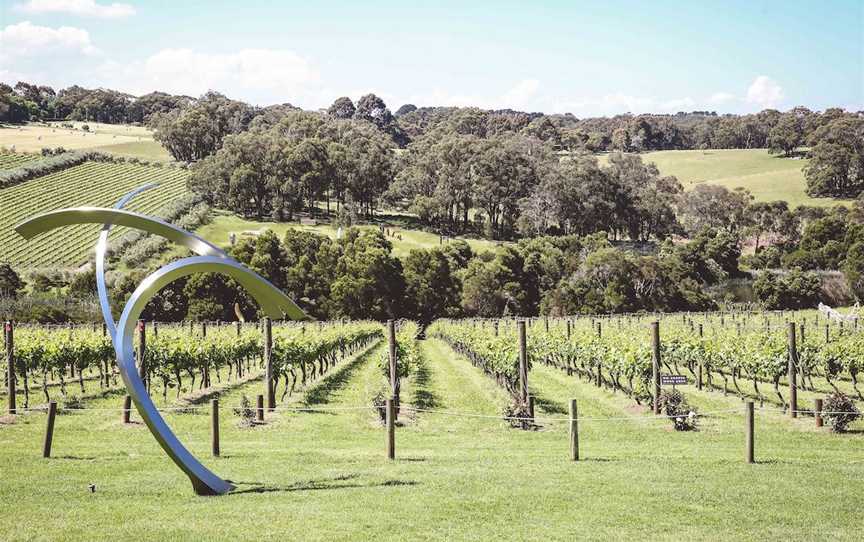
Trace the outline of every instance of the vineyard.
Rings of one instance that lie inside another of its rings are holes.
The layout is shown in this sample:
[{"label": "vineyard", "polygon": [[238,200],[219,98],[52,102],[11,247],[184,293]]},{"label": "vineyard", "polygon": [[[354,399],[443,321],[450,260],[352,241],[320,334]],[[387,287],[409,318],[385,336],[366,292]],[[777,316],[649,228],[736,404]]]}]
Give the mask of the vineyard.
[{"label": "vineyard", "polygon": [[[248,324],[218,325],[204,323],[197,327],[175,324],[139,325],[137,354],[141,374],[150,392],[161,396],[163,405],[169,404],[169,390],[175,400],[203,391],[211,386],[246,378],[261,376],[265,349],[261,327]],[[24,410],[37,400],[30,396],[36,389],[46,402],[57,399],[77,404],[82,398],[121,386],[110,339],[102,328],[95,326],[67,326],[41,327],[15,326],[14,331],[14,354],[16,381],[21,383]],[[282,399],[323,375],[341,359],[354,353],[382,336],[380,326],[369,321],[315,327],[314,332],[305,325],[280,325],[273,329],[270,350],[274,372],[274,388],[283,383]],[[69,386],[78,387],[73,395]]]},{"label": "vineyard", "polygon": [[[762,407],[769,404],[784,410],[789,409],[789,356],[793,356],[797,380],[793,384],[797,398],[809,403],[821,394],[842,393],[864,401],[858,380],[864,366],[864,333],[859,332],[857,320],[830,321],[813,311],[798,313],[757,313],[697,314],[663,318],[658,321],[658,351],[662,372],[684,376],[699,389],[755,400]],[[654,350],[649,330],[656,317],[648,315],[531,320],[526,341],[527,368],[542,363],[629,397],[639,404],[652,404],[654,397],[652,378]],[[519,344],[516,321],[510,320],[438,321],[427,332],[441,338],[479,367],[515,398],[519,397]],[[790,340],[795,352],[790,355]]]},{"label": "vineyard", "polygon": [[[829,320],[815,311],[798,312],[585,316],[563,318],[438,320],[424,330],[411,321],[396,322],[392,331],[376,322],[274,323],[269,334],[265,323],[145,323],[135,342],[149,391],[172,428],[193,453],[238,484],[236,495],[201,501],[202,514],[188,517],[189,485],[169,463],[142,424],[121,420],[123,387],[116,373],[111,347],[100,326],[13,326],[18,413],[0,423],[0,460],[17,466],[0,487],[0,500],[14,503],[27,520],[0,520],[0,539],[49,538],[88,539],[97,524],[106,537],[130,533],[171,539],[182,526],[210,539],[289,537],[322,540],[357,537],[459,539],[572,539],[589,530],[598,538],[712,539],[721,527],[728,538],[856,539],[861,491],[852,481],[864,475],[860,454],[862,422],[853,422],[842,435],[831,430],[831,412],[822,412],[827,427],[814,426],[814,401],[838,390],[860,404],[861,331],[854,320]],[[655,346],[663,374],[684,375],[688,383],[678,385],[699,422],[696,431],[676,431],[676,418],[651,414]],[[398,397],[395,459],[387,460],[382,398]],[[756,462],[744,462],[744,401],[756,402]],[[573,463],[567,454],[570,399],[578,399],[581,460]],[[39,458],[48,399],[59,404],[51,459]],[[221,455],[210,454],[210,399],[221,404]],[[68,513],[52,514],[46,504],[64,502],[92,522],[70,527]],[[789,351],[794,352],[798,419],[790,417]],[[265,394],[267,356],[272,368],[273,408],[254,406]],[[146,512],[138,521],[122,523],[130,504]],[[520,407],[523,384],[531,400],[531,411]],[[147,513],[160,514],[160,525],[144,520]],[[287,510],[302,521],[282,522]],[[651,340],[656,320],[659,341]]]},{"label": "vineyard", "polygon": [[29,163],[34,162],[40,159],[40,156],[36,154],[18,153],[4,152],[0,150],[0,171],[5,170],[10,170]]},{"label": "vineyard", "polygon": [[[159,183],[158,187],[143,193],[130,203],[129,210],[158,215],[170,204],[186,193],[186,171],[181,169],[149,166],[130,163],[88,162],[49,174],[0,190],[0,261],[5,261],[17,267],[43,267],[51,265],[75,266],[84,263],[95,244],[100,226],[96,225],[78,225],[64,228],[62,232],[50,232],[30,241],[23,239],[12,229],[16,224],[38,213],[74,206],[113,206],[118,199],[133,189],[147,183]],[[126,228],[112,228],[111,239],[117,239],[125,233]]]}]

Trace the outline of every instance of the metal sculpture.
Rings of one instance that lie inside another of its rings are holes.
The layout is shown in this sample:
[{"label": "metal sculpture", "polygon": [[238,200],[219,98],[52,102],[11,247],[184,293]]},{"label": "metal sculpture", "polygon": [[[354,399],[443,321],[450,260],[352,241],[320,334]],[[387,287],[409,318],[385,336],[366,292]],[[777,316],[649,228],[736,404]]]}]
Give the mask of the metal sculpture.
[{"label": "metal sculpture", "polygon": [[[309,319],[298,306],[267,280],[242,265],[216,246],[193,234],[155,217],[122,210],[123,206],[136,195],[155,186],[151,184],[142,186],[122,197],[114,208],[84,207],[57,210],[35,216],[15,227],[16,231],[26,239],[62,226],[91,223],[103,224],[96,247],[96,271],[97,289],[103,317],[114,347],[119,372],[136,408],[144,422],[165,452],[189,478],[196,493],[200,495],[219,495],[230,491],[236,487],[207,469],[180,442],[163,419],[149,395],[135,365],[133,341],[136,322],[147,304],[165,285],[186,275],[205,272],[226,274],[246,288],[268,316],[274,318]],[[158,235],[188,248],[197,255],[181,259],[166,265],[146,277],[131,295],[116,326],[110,309],[104,275],[108,236],[112,225],[126,226]]]}]

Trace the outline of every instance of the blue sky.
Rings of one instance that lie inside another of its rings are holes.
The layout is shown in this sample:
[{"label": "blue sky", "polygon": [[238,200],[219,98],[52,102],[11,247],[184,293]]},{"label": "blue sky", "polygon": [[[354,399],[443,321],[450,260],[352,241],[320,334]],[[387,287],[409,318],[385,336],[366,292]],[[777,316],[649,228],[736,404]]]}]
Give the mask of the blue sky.
[{"label": "blue sky", "polygon": [[199,95],[210,88],[260,105],[287,102],[307,108],[325,107],[338,96],[376,92],[395,110],[402,104],[501,107],[550,112],[571,112],[579,116],[705,109],[736,113],[804,105],[813,109],[835,106],[864,110],[864,1],[675,1],[546,2],[270,1],[192,1],[0,0],[0,80],[9,83],[21,79],[59,86],[105,86],[138,94],[155,90]]}]

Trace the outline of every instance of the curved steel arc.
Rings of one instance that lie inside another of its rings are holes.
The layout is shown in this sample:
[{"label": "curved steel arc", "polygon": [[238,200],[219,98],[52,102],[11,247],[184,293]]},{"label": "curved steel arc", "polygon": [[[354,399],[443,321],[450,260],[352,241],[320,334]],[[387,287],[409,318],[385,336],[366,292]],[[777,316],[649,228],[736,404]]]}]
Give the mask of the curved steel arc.
[{"label": "curved steel arc", "polygon": [[117,225],[140,229],[163,237],[189,249],[196,254],[213,256],[228,257],[220,248],[195,235],[158,218],[123,210],[97,207],[79,207],[48,212],[37,215],[15,226],[15,231],[27,239],[44,232],[66,225],[93,223]]},{"label": "curved steel arc", "polygon": [[180,442],[165,422],[148,394],[135,366],[133,338],[137,320],[149,301],[165,286],[176,279],[195,273],[216,272],[226,274],[245,287],[271,317],[278,318],[282,316],[285,295],[258,275],[233,260],[209,256],[197,256],[179,260],[163,267],[147,277],[132,294],[118,322],[115,348],[121,375],[140,415],[165,452],[190,478],[196,493],[203,495],[221,494],[234,489],[233,485],[220,478],[200,463]]},{"label": "curved steel arc", "polygon": [[[38,234],[65,225],[85,223],[105,223],[99,242],[101,246],[97,260],[98,268],[104,272],[104,253],[107,246],[107,233],[112,223],[136,228],[165,237],[201,255],[182,259],[162,267],[144,279],[127,302],[112,337],[120,373],[138,412],[162,448],[190,479],[196,492],[201,495],[215,495],[231,491],[235,486],[216,475],[200,463],[180,442],[163,419],[149,395],[135,365],[133,339],[136,322],[149,301],[165,286],[174,280],[193,273],[213,272],[226,274],[245,287],[271,318],[287,316],[296,320],[309,319],[296,304],[268,281],[231,258],[219,248],[192,234],[156,218],[117,209],[86,207],[43,213],[14,227],[17,232],[28,239]],[[100,303],[104,295],[103,314],[109,327],[114,324],[107,301],[107,290],[104,284],[104,277],[100,271],[96,276],[103,279],[100,291]],[[146,187],[142,187],[137,191],[126,195],[116,204],[119,208]]]},{"label": "curved steel arc", "polygon": [[[108,247],[108,237],[112,224],[106,223],[101,230],[95,251],[95,271],[98,297],[102,314],[109,336],[113,339],[116,333],[116,327],[111,310],[105,278],[105,258]],[[157,187],[159,183],[148,183],[138,187],[121,197],[115,205],[115,209],[121,209],[132,199],[137,195],[147,190]]]}]

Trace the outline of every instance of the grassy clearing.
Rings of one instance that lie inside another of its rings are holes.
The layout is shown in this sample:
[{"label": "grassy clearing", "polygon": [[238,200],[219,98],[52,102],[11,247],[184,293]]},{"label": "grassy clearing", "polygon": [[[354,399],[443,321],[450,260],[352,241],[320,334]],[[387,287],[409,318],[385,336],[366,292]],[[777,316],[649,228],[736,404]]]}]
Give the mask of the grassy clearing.
[{"label": "grassy clearing", "polygon": [[[538,396],[538,415],[559,417],[570,396],[580,399],[583,463],[567,462],[566,423],[548,422],[537,432],[515,431],[499,420],[404,412],[397,434],[397,462],[384,459],[385,436],[371,409],[318,413],[276,412],[265,426],[240,430],[228,408],[243,394],[260,394],[260,381],[229,391],[222,398],[222,458],[209,458],[209,413],[167,415],[178,436],[216,472],[240,484],[238,493],[220,498],[195,498],[185,478],[164,457],[143,426],[123,427],[116,412],[66,414],[58,416],[53,460],[39,459],[44,414],[20,415],[14,424],[0,426],[1,501],[14,504],[14,511],[0,518],[0,539],[137,539],[206,540],[275,539],[332,540],[381,539],[491,540],[655,539],[688,540],[816,539],[856,540],[860,534],[860,504],[864,491],[854,482],[864,475],[860,434],[836,435],[812,429],[812,419],[795,422],[764,412],[757,416],[757,465],[743,464],[743,420],[737,412],[705,420],[699,433],[675,433],[661,420],[591,421],[592,417],[642,416],[627,398],[596,388],[549,367],[535,367],[531,374],[531,391]],[[424,368],[403,387],[403,403],[433,402],[437,409],[497,415],[507,400],[501,389],[438,340],[423,341]],[[383,380],[376,364],[384,345],[378,345],[366,355],[347,362],[305,394],[295,394],[293,401],[337,407],[366,405]],[[702,411],[736,408],[741,401],[718,394],[692,392],[688,394]],[[89,402],[92,407],[117,408],[118,396]],[[96,494],[87,490],[89,483],[97,484]]]},{"label": "grassy clearing", "polygon": [[805,193],[806,183],[801,169],[808,163],[807,159],[784,158],[778,155],[771,155],[764,149],[736,150],[665,151],[653,152],[644,155],[643,160],[655,163],[663,174],[676,176],[688,190],[703,182],[722,185],[730,189],[741,187],[749,189],[757,201],[786,200],[792,208],[798,205],[807,205],[830,206],[849,202],[828,198],[811,198]]},{"label": "grassy clearing", "polygon": [[[316,225],[303,225],[297,222],[285,223],[266,221],[255,221],[242,218],[224,211],[217,211],[210,223],[198,229],[196,233],[209,241],[221,246],[228,246],[230,235],[234,233],[238,241],[246,237],[259,234],[269,229],[273,231],[281,238],[289,228],[307,231],[336,239],[339,227],[327,222],[323,222]],[[387,224],[394,233],[389,239],[393,245],[393,254],[400,258],[404,258],[414,249],[426,249],[440,246],[438,235],[417,229],[411,225],[411,218],[398,215],[381,215],[375,219],[375,224],[362,224],[360,228],[375,229],[381,224]],[[499,244],[493,241],[465,238],[474,251],[496,250]]]},{"label": "grassy clearing", "polygon": [[[94,123],[75,122],[73,129],[61,127],[59,122],[48,125],[35,124],[19,125],[0,125],[0,148],[14,149],[19,152],[40,152],[42,148],[50,148],[63,147],[69,150],[91,149],[120,155],[167,162],[171,160],[170,155],[159,143],[153,140],[152,132],[143,127]],[[82,128],[85,123],[91,129],[85,132]]]}]

